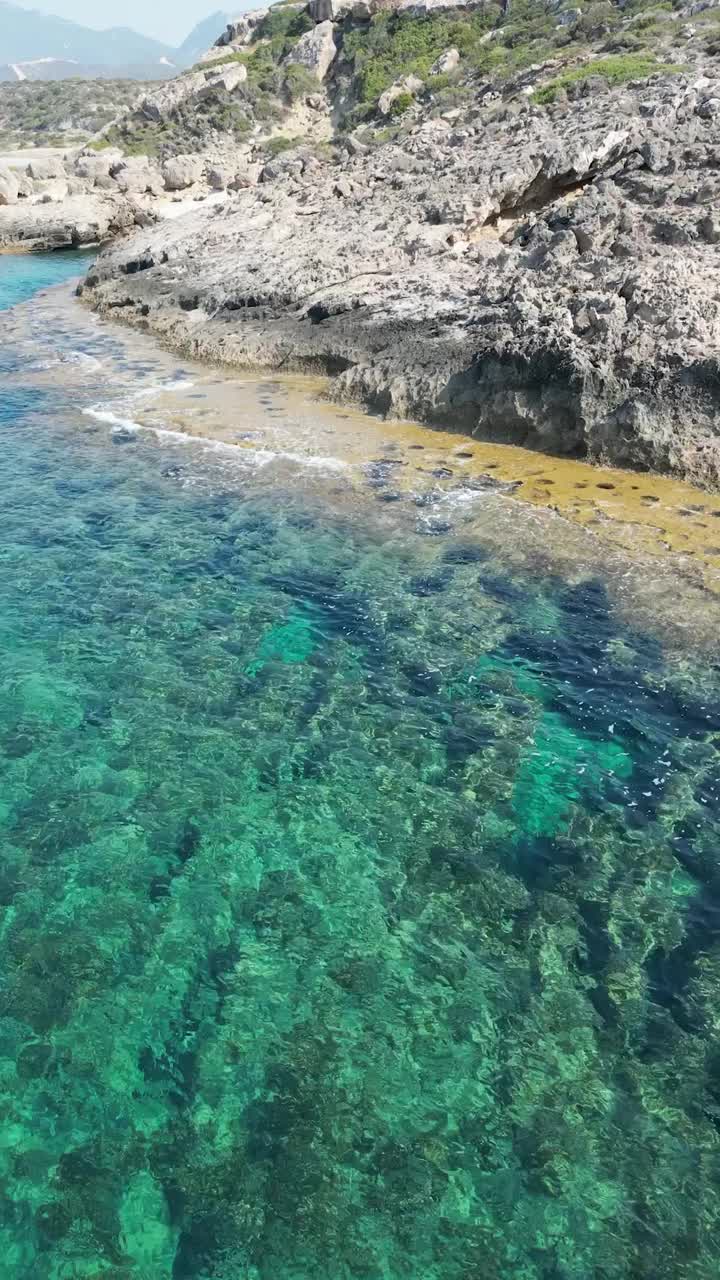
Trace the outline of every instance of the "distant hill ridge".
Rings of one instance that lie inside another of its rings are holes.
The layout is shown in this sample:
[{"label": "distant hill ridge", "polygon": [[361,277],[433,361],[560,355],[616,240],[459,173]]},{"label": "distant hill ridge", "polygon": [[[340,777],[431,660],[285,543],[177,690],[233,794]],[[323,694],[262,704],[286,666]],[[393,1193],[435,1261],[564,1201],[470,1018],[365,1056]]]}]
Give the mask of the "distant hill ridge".
[{"label": "distant hill ridge", "polygon": [[198,24],[178,49],[124,27],[115,27],[100,31],[51,15],[0,0],[0,81],[46,80],[75,77],[90,78],[121,77],[148,80],[168,77],[187,66],[206,49],[230,18],[224,11],[217,11]]}]

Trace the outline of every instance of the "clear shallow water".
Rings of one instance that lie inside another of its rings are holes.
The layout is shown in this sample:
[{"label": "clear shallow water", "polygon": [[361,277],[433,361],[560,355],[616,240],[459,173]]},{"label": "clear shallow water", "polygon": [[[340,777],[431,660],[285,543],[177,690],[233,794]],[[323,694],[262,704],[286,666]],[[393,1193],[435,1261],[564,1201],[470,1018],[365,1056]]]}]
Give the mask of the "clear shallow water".
[{"label": "clear shallow water", "polygon": [[39,290],[57,285],[78,275],[91,260],[90,255],[65,252],[57,252],[52,254],[32,255],[3,255],[0,264],[0,311],[7,309],[29,298]]},{"label": "clear shallow water", "polygon": [[3,1275],[201,1280],[716,1280],[720,1225],[720,969],[718,843],[720,688],[708,655],[679,655],[617,607],[620,574],[587,559],[553,573],[552,527],[505,499],[419,508],[378,501],[377,472],[366,499],[349,491],[339,472],[234,465],[230,454],[111,429],[82,415],[111,381],[137,389],[188,374],[85,321],[82,339],[30,310],[28,343],[9,322],[0,355],[6,391],[0,403],[0,765],[0,1072]]}]

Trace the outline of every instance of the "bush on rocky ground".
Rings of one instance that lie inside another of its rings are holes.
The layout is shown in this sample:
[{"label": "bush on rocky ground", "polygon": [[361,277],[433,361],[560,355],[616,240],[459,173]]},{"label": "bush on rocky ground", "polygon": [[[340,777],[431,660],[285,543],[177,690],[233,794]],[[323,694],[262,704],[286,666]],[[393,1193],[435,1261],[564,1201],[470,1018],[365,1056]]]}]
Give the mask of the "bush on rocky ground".
[{"label": "bush on rocky ground", "polygon": [[545,105],[554,102],[560,91],[598,76],[612,86],[635,80],[645,79],[660,72],[664,74],[681,72],[682,68],[675,65],[659,64],[655,58],[641,53],[620,55],[596,59],[562,73],[537,90],[532,97],[536,104]]},{"label": "bush on rocky ground", "polygon": [[377,14],[369,26],[351,30],[344,40],[343,57],[350,64],[356,83],[356,96],[360,104],[374,106],[382,93],[398,78],[412,74],[422,78],[427,75],[432,64],[445,49],[456,46],[464,56],[472,53],[480,44],[482,38],[491,28],[500,10],[493,6],[484,11],[477,11],[463,16],[440,14],[411,19],[388,11]]},{"label": "bush on rocky ground", "polygon": [[23,82],[0,84],[0,143],[3,147],[35,145],[60,146],[89,137],[114,119],[122,109],[134,103],[142,92],[152,86],[135,81],[107,80],[92,81],[74,79],[52,82]]},{"label": "bush on rocky ground", "polygon": [[[403,115],[415,97],[433,112],[460,107],[492,86],[516,93],[535,88],[533,106],[550,105],[562,91],[577,92],[592,77],[612,85],[677,68],[677,43],[687,38],[671,0],[630,0],[623,8],[609,0],[512,0],[506,9],[490,0],[482,8],[408,13],[390,9],[377,11],[368,21],[348,11],[335,21],[333,38],[339,51],[327,78],[327,95],[340,131],[351,130],[381,114]],[[163,157],[201,150],[220,135],[237,141],[248,139],[259,124],[261,133],[280,123],[288,111],[317,93],[318,79],[305,66],[288,64],[288,55],[314,24],[308,12],[288,5],[274,6],[255,27],[249,45],[218,52],[218,58],[201,66],[202,71],[234,64],[244,68],[246,80],[231,86],[200,81],[205,86],[180,104],[163,109],[159,122],[136,110],[119,120],[108,138],[130,153]],[[449,49],[458,51],[459,63],[449,74],[431,75],[433,64]],[[692,16],[708,32],[711,43],[720,37],[716,15],[711,11]],[[393,101],[380,109],[380,100],[394,85]],[[412,77],[425,84],[419,89],[403,82]],[[553,77],[542,84],[542,66],[552,63],[544,75]]]}]

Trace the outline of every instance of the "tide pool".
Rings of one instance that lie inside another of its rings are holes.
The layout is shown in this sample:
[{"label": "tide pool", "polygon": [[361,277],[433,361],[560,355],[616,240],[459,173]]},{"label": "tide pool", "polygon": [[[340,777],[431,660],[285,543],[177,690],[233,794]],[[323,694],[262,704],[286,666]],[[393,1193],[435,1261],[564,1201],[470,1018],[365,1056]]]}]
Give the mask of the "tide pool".
[{"label": "tide pool", "polygon": [[[610,1280],[716,1280],[720,1241],[720,813],[720,688],[713,654],[682,650],[620,606],[625,571],[552,555],[552,526],[502,495],[450,501],[381,500],[377,466],[367,495],[349,489],[343,472],[215,451],[87,416],[113,378],[129,392],[187,382],[193,371],[124,344],[108,327],[50,326],[31,301],[26,344],[8,321],[0,352],[5,389],[0,424],[0,1101],[0,1257],[7,1280]],[[0,258],[0,296],[30,297],[57,261]],[[281,412],[282,390],[267,384],[267,406]]]}]

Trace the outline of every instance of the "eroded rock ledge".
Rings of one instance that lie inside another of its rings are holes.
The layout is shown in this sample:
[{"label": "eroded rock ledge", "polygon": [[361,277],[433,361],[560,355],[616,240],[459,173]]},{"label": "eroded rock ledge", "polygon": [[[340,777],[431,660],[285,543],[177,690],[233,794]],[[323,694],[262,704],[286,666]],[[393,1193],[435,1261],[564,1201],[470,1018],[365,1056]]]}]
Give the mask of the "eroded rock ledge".
[{"label": "eroded rock ledge", "polygon": [[408,417],[530,447],[681,475],[710,488],[720,485],[720,445],[716,428],[720,403],[720,113],[720,84],[675,75],[569,103],[560,113],[477,106],[466,118],[422,120],[402,141],[369,151],[350,147],[341,163],[309,164],[300,148],[274,162],[258,187],[238,192],[219,208],[202,207],[173,223],[139,231],[101,256],[85,284],[84,295],[95,308],[151,328],[179,347],[207,359],[277,369],[321,367],[332,375],[332,396],[351,398],[387,416]]}]

